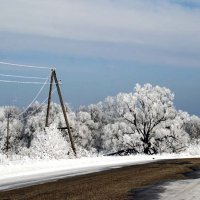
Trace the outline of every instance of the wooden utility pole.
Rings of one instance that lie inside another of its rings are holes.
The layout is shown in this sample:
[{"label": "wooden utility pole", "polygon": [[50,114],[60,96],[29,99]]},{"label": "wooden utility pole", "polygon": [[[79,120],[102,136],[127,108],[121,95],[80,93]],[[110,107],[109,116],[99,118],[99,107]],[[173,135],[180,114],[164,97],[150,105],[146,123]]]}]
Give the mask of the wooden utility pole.
[{"label": "wooden utility pole", "polygon": [[52,69],[51,79],[50,86],[49,95],[47,111],[46,120],[46,127],[48,127],[48,123],[50,108],[51,98],[52,94],[53,80],[54,79],[56,86],[60,102],[64,117],[66,125],[66,126],[67,127],[62,129],[67,129],[68,131],[70,141],[72,149],[75,155],[76,155],[76,151],[72,136],[70,127],[69,122],[67,117],[66,108],[64,104],[64,102],[61,91],[59,82],[57,78],[57,75],[55,69]]},{"label": "wooden utility pole", "polygon": [[46,118],[46,122],[45,127],[48,127],[49,123],[49,119],[50,107],[52,96],[53,81],[54,78],[53,73],[53,69],[50,71],[52,71],[51,75],[50,86],[49,93],[48,102],[47,113]]},{"label": "wooden utility pole", "polygon": [[7,131],[6,144],[6,148],[7,155],[8,157],[9,145],[10,147],[9,143],[10,131],[10,117],[11,117],[9,113],[7,116]]}]

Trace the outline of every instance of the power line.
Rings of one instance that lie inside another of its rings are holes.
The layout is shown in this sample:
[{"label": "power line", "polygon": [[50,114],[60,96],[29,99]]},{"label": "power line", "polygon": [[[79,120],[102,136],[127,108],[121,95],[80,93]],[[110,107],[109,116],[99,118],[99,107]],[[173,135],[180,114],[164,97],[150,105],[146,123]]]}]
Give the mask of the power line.
[{"label": "power line", "polygon": [[[30,82],[22,81],[18,81],[4,80],[0,80],[0,82],[9,83],[14,83],[27,84],[42,84],[43,86],[44,82]],[[52,83],[45,83],[45,85],[49,85]]]},{"label": "power line", "polygon": [[0,76],[7,77],[19,78],[30,79],[37,79],[46,80],[47,78],[40,77],[36,77],[24,76],[15,75],[7,74],[0,74]]},{"label": "power line", "polygon": [[19,114],[19,116],[23,115],[32,105],[36,100],[39,96],[43,90],[45,86],[49,79],[48,77],[46,81],[45,81],[43,85],[38,92],[35,97],[23,112]]},{"label": "power line", "polygon": [[[40,105],[37,109],[31,112],[30,114],[23,118],[23,120],[27,119],[29,117],[39,110],[44,104],[48,99],[48,96]],[[56,89],[57,88],[55,88],[52,93],[53,95],[55,93]]]},{"label": "power line", "polygon": [[18,67],[34,68],[39,69],[52,69],[50,67],[40,66],[31,65],[21,64],[14,63],[4,62],[0,61],[1,66],[2,65],[6,65]]}]

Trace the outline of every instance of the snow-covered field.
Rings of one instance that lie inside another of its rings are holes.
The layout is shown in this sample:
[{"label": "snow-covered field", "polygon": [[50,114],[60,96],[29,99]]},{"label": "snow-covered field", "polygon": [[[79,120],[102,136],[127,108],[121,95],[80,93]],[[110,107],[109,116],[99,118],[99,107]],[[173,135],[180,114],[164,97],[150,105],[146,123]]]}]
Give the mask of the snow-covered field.
[{"label": "snow-covered field", "polygon": [[163,154],[161,155],[152,156],[142,155],[131,156],[115,157],[96,157],[76,159],[58,160],[39,160],[23,159],[19,160],[17,159],[7,160],[7,162],[1,162],[0,169],[0,190],[6,190],[25,186],[32,185],[44,182],[53,181],[61,178],[91,173],[110,169],[115,168],[126,166],[151,162],[160,160],[181,158],[196,157],[200,157],[200,156],[192,156],[188,154]]}]

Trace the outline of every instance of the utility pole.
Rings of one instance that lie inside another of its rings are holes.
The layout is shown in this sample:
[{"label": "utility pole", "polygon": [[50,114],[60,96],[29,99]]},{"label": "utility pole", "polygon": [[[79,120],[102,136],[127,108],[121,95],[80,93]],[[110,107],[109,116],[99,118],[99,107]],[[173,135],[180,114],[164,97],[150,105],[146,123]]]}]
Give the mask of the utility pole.
[{"label": "utility pole", "polygon": [[10,147],[9,143],[10,131],[10,117],[11,117],[10,113],[8,113],[7,118],[7,132],[6,143],[6,147],[7,156],[8,158],[9,145]]},{"label": "utility pole", "polygon": [[49,94],[47,110],[46,121],[46,126],[47,128],[49,124],[48,123],[49,118],[50,106],[52,95],[53,79],[55,82],[56,86],[60,102],[63,113],[64,119],[65,119],[66,127],[67,128],[61,128],[63,129],[67,129],[68,131],[70,141],[72,149],[75,155],[76,155],[76,151],[72,136],[70,127],[69,122],[67,117],[66,108],[64,104],[64,102],[61,91],[59,82],[57,78],[56,70],[54,69],[52,69],[51,78]]},{"label": "utility pole", "polygon": [[50,107],[52,95],[53,81],[54,77],[53,74],[53,70],[52,68],[51,73],[50,87],[49,91],[48,104],[47,110],[46,121],[45,127],[48,127],[49,123],[49,119]]}]

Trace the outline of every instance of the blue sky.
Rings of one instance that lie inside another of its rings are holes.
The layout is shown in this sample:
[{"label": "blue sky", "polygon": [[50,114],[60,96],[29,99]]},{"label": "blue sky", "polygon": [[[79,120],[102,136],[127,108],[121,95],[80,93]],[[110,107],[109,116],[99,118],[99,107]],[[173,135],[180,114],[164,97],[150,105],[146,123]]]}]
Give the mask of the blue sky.
[{"label": "blue sky", "polygon": [[[37,0],[33,1],[17,0],[10,1],[0,0],[0,61],[37,65],[56,66],[59,75],[63,83],[62,87],[65,99],[74,108],[103,100],[108,95],[115,95],[120,92],[131,92],[137,82],[141,84],[148,83],[169,87],[175,94],[175,104],[177,108],[187,111],[192,114],[200,115],[200,95],[199,91],[200,69],[200,1],[152,0],[104,0],[100,1],[82,0],[73,1],[67,0]],[[1,95],[0,105],[11,104],[22,106],[28,105],[41,86],[31,86],[7,84],[0,84]],[[0,66],[0,72],[19,75],[47,76],[49,72],[45,70],[32,70],[13,68],[6,66]],[[47,94],[47,88],[38,100],[42,101]]]}]

